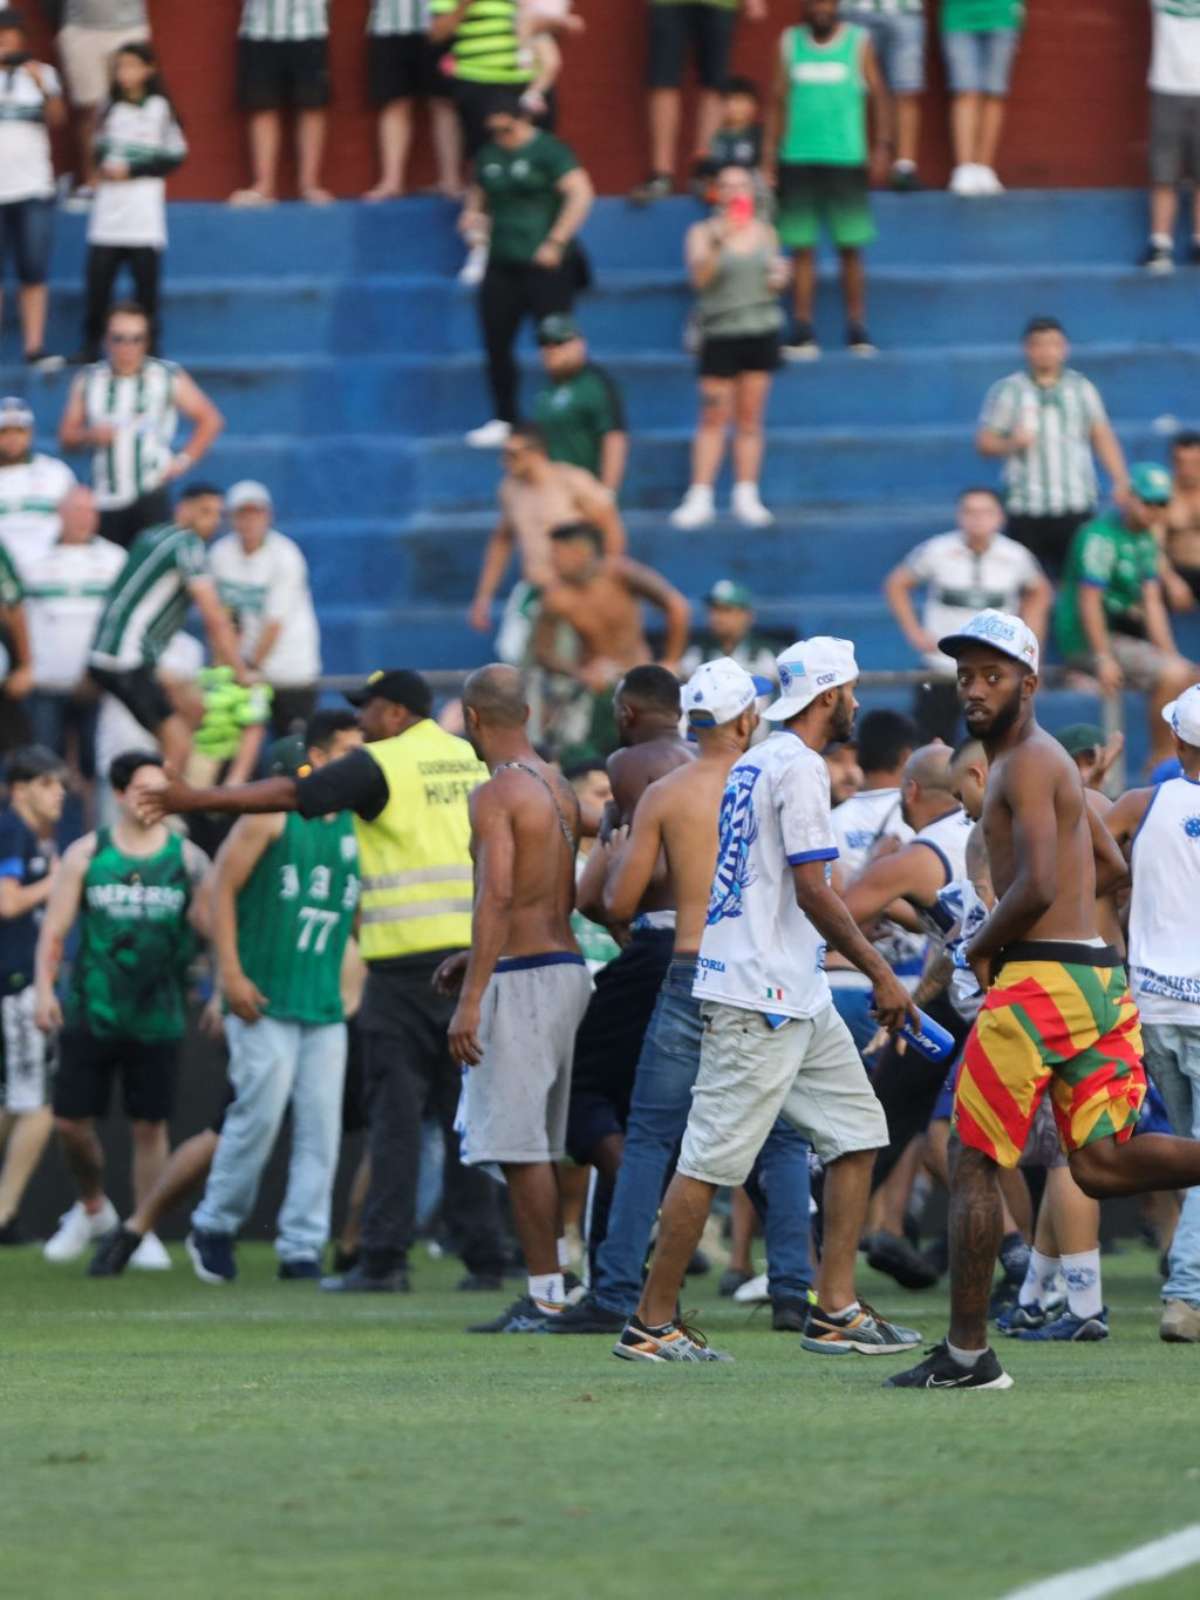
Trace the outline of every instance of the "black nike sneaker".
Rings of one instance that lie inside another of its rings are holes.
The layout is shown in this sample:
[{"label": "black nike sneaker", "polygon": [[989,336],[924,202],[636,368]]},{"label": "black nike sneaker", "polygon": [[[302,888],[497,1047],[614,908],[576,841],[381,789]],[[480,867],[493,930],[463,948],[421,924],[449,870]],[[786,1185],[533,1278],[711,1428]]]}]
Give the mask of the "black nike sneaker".
[{"label": "black nike sneaker", "polygon": [[142,1242],[142,1236],[121,1225],[119,1225],[103,1235],[97,1243],[95,1251],[87,1270],[87,1275],[96,1277],[117,1276],[124,1272],[130,1260]]},{"label": "black nike sneaker", "polygon": [[612,1311],[600,1305],[591,1294],[586,1294],[574,1304],[569,1304],[562,1313],[546,1320],[546,1331],[553,1334],[605,1334],[620,1333],[625,1327],[627,1318],[620,1313]]},{"label": "black nike sneaker", "polygon": [[537,1334],[546,1332],[550,1317],[563,1314],[547,1314],[529,1294],[520,1297],[496,1318],[489,1322],[467,1327],[467,1332],[477,1334],[524,1333]]},{"label": "black nike sneaker", "polygon": [[945,1341],[929,1350],[924,1360],[913,1368],[894,1375],[885,1381],[884,1387],[935,1389],[983,1389],[1004,1390],[1012,1387],[1013,1379],[1002,1368],[994,1352],[989,1347],[971,1368],[964,1367],[951,1356]]}]

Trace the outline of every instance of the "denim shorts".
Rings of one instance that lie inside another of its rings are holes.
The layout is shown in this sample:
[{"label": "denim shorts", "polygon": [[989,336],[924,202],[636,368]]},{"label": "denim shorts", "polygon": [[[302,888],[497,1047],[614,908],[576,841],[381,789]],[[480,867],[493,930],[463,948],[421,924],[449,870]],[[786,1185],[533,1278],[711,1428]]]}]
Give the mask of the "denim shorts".
[{"label": "denim shorts", "polygon": [[1006,96],[1020,36],[1017,29],[998,29],[988,31],[943,33],[943,47],[949,84],[952,94],[977,93],[997,97]]},{"label": "denim shorts", "polygon": [[0,275],[11,252],[18,280],[24,287],[44,284],[47,280],[54,221],[54,202],[50,199],[34,198],[0,204]]},{"label": "denim shorts", "polygon": [[843,21],[864,27],[868,32],[889,89],[896,94],[920,93],[925,87],[925,17],[920,14],[883,15],[870,11],[860,11],[852,5],[841,7],[840,14]]}]

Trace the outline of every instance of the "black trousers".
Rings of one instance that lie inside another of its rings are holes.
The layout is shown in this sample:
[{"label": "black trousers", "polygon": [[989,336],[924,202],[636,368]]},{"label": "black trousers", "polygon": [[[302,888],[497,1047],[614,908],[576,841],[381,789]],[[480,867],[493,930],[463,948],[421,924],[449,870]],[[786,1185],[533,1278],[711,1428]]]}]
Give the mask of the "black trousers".
[{"label": "black trousers", "polygon": [[518,368],[513,348],[522,322],[527,316],[539,321],[550,314],[570,312],[576,294],[586,279],[586,270],[574,251],[559,267],[550,270],[534,265],[490,263],[480,288],[479,311],[495,417],[512,424],[518,421]]},{"label": "black trousers", "polygon": [[1061,576],[1071,545],[1078,530],[1095,515],[1095,508],[1052,515],[1031,515],[1016,513],[1009,513],[1005,529],[1007,535],[1031,551],[1051,579],[1057,581]]},{"label": "black trousers", "polygon": [[159,292],[162,251],[153,247],[91,245],[87,251],[85,294],[84,348],[93,360],[100,354],[115,281],[122,266],[128,265],[133,282],[133,297],[146,313],[150,322],[150,353],[157,353],[159,341]]},{"label": "black trousers", "polygon": [[172,506],[169,493],[164,487],[142,495],[128,505],[101,511],[99,519],[99,532],[102,537],[125,548],[129,547],[137,536],[146,529],[172,520]]},{"label": "black trousers", "polygon": [[[914,1137],[925,1132],[954,1057],[940,1063],[932,1063],[911,1048],[900,1054],[892,1041],[886,1048],[872,1077],[872,1085],[886,1115],[890,1144],[877,1155],[872,1184],[873,1191],[883,1184]],[[970,1029],[942,995],[926,1006],[927,1014],[952,1033],[960,1051]]]},{"label": "black trousers", "polygon": [[459,1158],[460,1140],[453,1127],[461,1086],[461,1071],[448,1054],[446,1032],[455,1002],[433,992],[432,975],[449,950],[372,964],[360,1016],[371,1176],[362,1225],[364,1268],[374,1276],[405,1268],[414,1237],[422,1120],[428,1111],[439,1119],[445,1139],[443,1216],[462,1260],[471,1272],[500,1274],[505,1260],[497,1184],[480,1170],[464,1167]]}]

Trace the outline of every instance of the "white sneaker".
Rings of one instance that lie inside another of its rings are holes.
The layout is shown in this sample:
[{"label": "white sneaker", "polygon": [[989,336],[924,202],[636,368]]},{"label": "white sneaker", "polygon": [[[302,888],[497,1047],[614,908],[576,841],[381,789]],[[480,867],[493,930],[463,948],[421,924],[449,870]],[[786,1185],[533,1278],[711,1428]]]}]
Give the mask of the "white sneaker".
[{"label": "white sneaker", "polygon": [[954,167],[948,187],[950,192],[961,197],[978,196],[981,192],[979,175],[982,170],[977,164],[969,163]]},{"label": "white sneaker", "polygon": [[975,169],[977,186],[976,193],[989,196],[1000,195],[1006,192],[1004,186],[993,169],[978,164]]},{"label": "white sneaker", "polygon": [[163,1271],[172,1269],[173,1263],[164,1245],[154,1232],[145,1235],[138,1247],[130,1258],[129,1265],[134,1268],[149,1271]]},{"label": "white sneaker", "polygon": [[476,287],[482,282],[487,267],[489,251],[487,244],[477,244],[470,247],[465,261],[458,274],[457,280],[459,284],[468,287]]},{"label": "white sneaker", "polygon": [[749,482],[735,483],[731,499],[731,511],[735,519],[745,527],[762,528],[772,525],[775,519],[773,515],[761,500],[757,484]]},{"label": "white sneaker", "polygon": [[708,485],[690,485],[679,506],[670,514],[670,522],[673,527],[683,530],[697,529],[714,521],[716,513],[712,488]]},{"label": "white sneaker", "polygon": [[465,437],[468,445],[478,449],[500,449],[507,443],[512,431],[510,423],[498,419],[494,419],[468,432]]},{"label": "white sneaker", "polygon": [[118,1224],[119,1217],[113,1204],[105,1197],[103,1204],[97,1212],[89,1215],[81,1201],[77,1201],[60,1219],[59,1228],[43,1248],[43,1256],[48,1261],[60,1263],[76,1260],[83,1254],[89,1245]]},{"label": "white sneaker", "polygon": [[762,1273],[743,1284],[733,1294],[734,1303],[746,1305],[770,1304],[767,1274]]}]

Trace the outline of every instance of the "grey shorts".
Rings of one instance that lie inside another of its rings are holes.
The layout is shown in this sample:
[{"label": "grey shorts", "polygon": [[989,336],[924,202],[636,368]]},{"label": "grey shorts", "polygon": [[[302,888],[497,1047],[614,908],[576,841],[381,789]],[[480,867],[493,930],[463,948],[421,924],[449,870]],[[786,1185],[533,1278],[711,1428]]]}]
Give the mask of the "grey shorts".
[{"label": "grey shorts", "polygon": [[976,93],[999,98],[1007,96],[1013,65],[1021,35],[1017,29],[996,29],[985,31],[955,32],[943,33],[942,42],[949,86],[953,94]]},{"label": "grey shorts", "polygon": [[[1168,655],[1148,640],[1114,632],[1110,634],[1109,649],[1120,667],[1128,688],[1143,693],[1152,692],[1162,677],[1169,659]],[[1089,657],[1070,663],[1088,671],[1094,671],[1094,659]]]},{"label": "grey shorts", "polygon": [[704,1029],[699,1068],[677,1171],[721,1188],[742,1186],[776,1119],[781,1115],[808,1139],[826,1164],[855,1151],[880,1149],[888,1144],[887,1121],[850,1034],[832,1003],[814,1018],[791,1021],[773,1030],[760,1013],[709,1001],[702,1006]]},{"label": "grey shorts", "polygon": [[925,45],[926,25],[924,15],[916,13],[882,14],[868,10],[859,10],[852,4],[841,6],[839,14],[842,20],[864,27],[868,32],[885,79],[892,93],[900,94],[919,93],[925,89]]},{"label": "grey shorts", "polygon": [[564,1154],[570,1085],[576,1033],[591,996],[592,981],[582,957],[556,954],[501,961],[482,999],[480,1034],[484,1059],[465,1073],[461,1118],[464,1129],[461,1155],[464,1164],[557,1162]]},{"label": "grey shorts", "polygon": [[53,1043],[38,1029],[34,1020],[36,990],[30,985],[17,992],[4,995],[0,1002],[0,1109],[11,1114],[21,1114],[35,1111],[49,1104],[54,1055]]},{"label": "grey shorts", "polygon": [[1173,186],[1185,180],[1200,180],[1200,96],[1151,93],[1149,163],[1151,183]]}]

